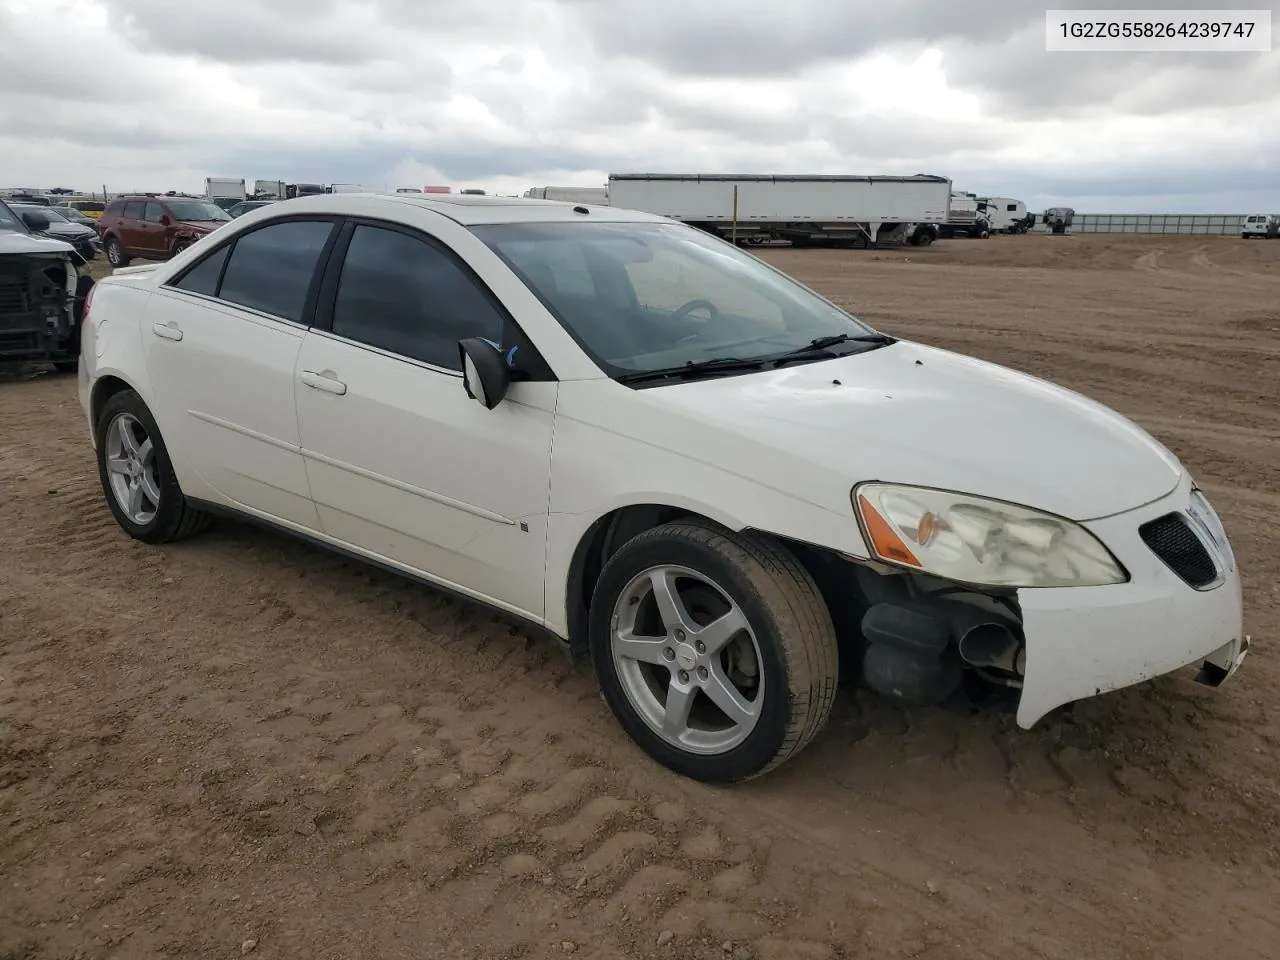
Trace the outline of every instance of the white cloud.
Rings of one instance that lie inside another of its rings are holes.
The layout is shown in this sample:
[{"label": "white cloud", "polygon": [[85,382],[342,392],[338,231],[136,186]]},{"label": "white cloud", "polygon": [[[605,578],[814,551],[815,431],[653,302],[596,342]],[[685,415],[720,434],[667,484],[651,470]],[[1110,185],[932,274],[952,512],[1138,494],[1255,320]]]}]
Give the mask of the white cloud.
[{"label": "white cloud", "polygon": [[1060,201],[1091,210],[1280,208],[1280,188],[1268,166],[1280,148],[1280,55],[1050,55],[1043,50],[1043,5],[1022,0],[958,3],[953,0],[794,0],[784,7],[771,0],[645,0],[468,0],[0,0],[0,146],[10,184],[198,190],[206,175],[361,183],[377,189],[442,182],[512,193],[547,183],[601,185],[610,170],[827,173],[942,173],[965,189],[1021,196],[1034,208]]}]

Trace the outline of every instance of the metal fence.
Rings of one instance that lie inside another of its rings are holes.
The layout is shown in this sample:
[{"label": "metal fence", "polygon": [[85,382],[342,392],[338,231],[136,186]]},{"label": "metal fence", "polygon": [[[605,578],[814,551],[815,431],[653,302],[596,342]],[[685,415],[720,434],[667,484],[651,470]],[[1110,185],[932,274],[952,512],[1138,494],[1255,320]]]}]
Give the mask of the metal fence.
[{"label": "metal fence", "polygon": [[[1077,212],[1074,216],[1071,230],[1075,233],[1181,234],[1188,235],[1226,235],[1239,234],[1245,215],[1191,214],[1084,214]],[[1032,231],[1040,233],[1047,232],[1048,228],[1042,223],[1037,223]]]}]

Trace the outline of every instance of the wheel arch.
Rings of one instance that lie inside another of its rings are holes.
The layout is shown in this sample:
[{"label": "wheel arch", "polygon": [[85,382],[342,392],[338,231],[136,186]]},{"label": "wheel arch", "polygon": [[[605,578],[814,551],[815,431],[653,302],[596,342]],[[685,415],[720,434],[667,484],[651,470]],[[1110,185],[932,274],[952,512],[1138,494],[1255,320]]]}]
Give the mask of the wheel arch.
[{"label": "wheel arch", "polygon": [[103,408],[110,398],[122,392],[133,391],[146,401],[144,392],[116,371],[100,373],[90,389],[90,416],[91,428],[96,442],[97,425]]},{"label": "wheel arch", "polygon": [[585,656],[588,650],[588,617],[590,600],[603,568],[610,556],[627,541],[652,528],[677,520],[693,520],[731,532],[769,539],[792,554],[813,578],[825,603],[834,616],[840,605],[829,571],[833,564],[848,562],[837,551],[743,523],[708,505],[673,502],[675,498],[656,498],[616,506],[594,520],[580,536],[570,557],[563,598],[569,650],[573,656]]}]

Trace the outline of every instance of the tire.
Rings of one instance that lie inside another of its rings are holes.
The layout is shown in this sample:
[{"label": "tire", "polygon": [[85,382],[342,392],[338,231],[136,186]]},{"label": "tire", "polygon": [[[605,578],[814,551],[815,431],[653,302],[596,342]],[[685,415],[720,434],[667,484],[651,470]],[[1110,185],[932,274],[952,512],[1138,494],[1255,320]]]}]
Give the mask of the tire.
[{"label": "tire", "polygon": [[170,256],[171,258],[176,257],[193,244],[190,240],[180,240],[174,243]]},{"label": "tire", "polygon": [[934,239],[932,232],[928,231],[924,231],[917,235],[915,245],[922,247],[927,247],[931,245]]},{"label": "tire", "polygon": [[[763,775],[798,754],[826,724],[839,679],[838,645],[831,617],[812,578],[793,555],[764,538],[731,532],[699,522],[676,521],[651,529],[626,542],[606,563],[591,599],[589,638],[596,674],[612,713],[629,736],[656,762],[677,773],[706,783],[733,783]],[[673,585],[687,622],[702,632],[682,632],[658,612],[651,585],[654,578]],[[658,732],[670,693],[685,690],[698,715],[677,725],[678,737]],[[737,703],[754,708],[752,719],[725,727],[730,716],[715,706],[706,690],[725,690],[724,683],[737,694]],[[722,650],[714,654],[716,638],[705,630],[729,609],[741,613],[748,629],[721,633]],[[613,635],[615,623],[625,630],[628,620],[634,636],[646,638],[633,643],[639,658],[627,657]],[[750,679],[753,674],[759,680],[748,700],[735,676]],[[713,649],[695,648],[705,636]]]},{"label": "tire", "polygon": [[106,239],[104,247],[107,259],[113,268],[119,268],[126,267],[131,263],[131,258],[125,253],[118,240],[115,236],[111,236]]},{"label": "tire", "polygon": [[[133,538],[151,544],[171,542],[192,536],[207,527],[208,515],[189,506],[175,475],[170,458],[152,414],[136,392],[125,390],[109,398],[99,416],[95,429],[100,482],[109,507],[118,524]],[[108,459],[121,460],[126,458],[112,455],[120,450],[121,441],[110,433],[121,430],[122,421],[127,426],[142,455],[134,478],[140,480],[145,476],[150,482],[152,493],[158,493],[158,501],[144,490],[145,507],[152,507],[147,517],[141,509],[138,516],[131,516],[113,484]],[[144,440],[151,443],[149,455]]]}]

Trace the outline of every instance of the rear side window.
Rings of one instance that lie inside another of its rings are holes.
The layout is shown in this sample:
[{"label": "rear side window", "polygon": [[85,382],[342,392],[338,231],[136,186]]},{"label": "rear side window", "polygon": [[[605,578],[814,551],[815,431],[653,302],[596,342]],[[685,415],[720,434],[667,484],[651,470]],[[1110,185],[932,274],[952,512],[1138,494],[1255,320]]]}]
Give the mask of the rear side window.
[{"label": "rear side window", "polygon": [[149,222],[159,222],[163,212],[162,206],[156,202],[149,202],[145,204],[144,219]]},{"label": "rear side window", "polygon": [[142,219],[144,208],[144,201],[128,201],[124,206],[122,217],[126,219]]},{"label": "rear side window", "polygon": [[289,221],[260,228],[238,238],[234,242],[217,296],[223,300],[296,322],[302,322],[308,293],[321,255],[335,225],[326,221]]}]

